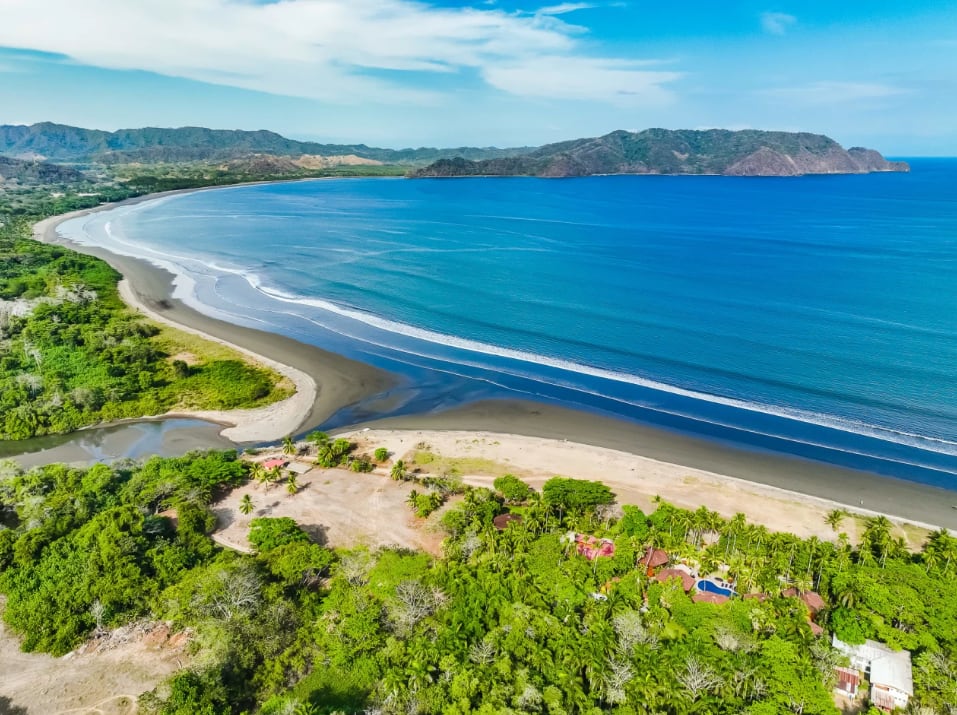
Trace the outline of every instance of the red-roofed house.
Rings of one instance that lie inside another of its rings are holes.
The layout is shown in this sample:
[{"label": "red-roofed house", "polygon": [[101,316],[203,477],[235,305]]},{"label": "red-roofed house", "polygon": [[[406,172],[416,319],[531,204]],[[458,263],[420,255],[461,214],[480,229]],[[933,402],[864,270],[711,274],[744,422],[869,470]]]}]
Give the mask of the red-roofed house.
[{"label": "red-roofed house", "polygon": [[266,470],[270,470],[277,467],[282,468],[289,464],[288,460],[281,458],[272,458],[264,461],[262,465]]},{"label": "red-roofed house", "polygon": [[638,561],[639,565],[645,567],[648,578],[653,575],[654,569],[662,567],[669,563],[670,559],[669,555],[663,550],[648,546],[645,553]]},{"label": "red-roofed house", "polygon": [[689,574],[683,571],[676,569],[663,569],[654,576],[655,580],[661,583],[665,583],[671,579],[679,579],[683,589],[686,593],[691,590],[695,583],[695,579]]},{"label": "red-roofed house", "polygon": [[506,529],[510,523],[515,522],[521,523],[522,517],[516,514],[507,513],[496,516],[493,520],[493,525],[497,530],[502,531]]},{"label": "red-roofed house", "polygon": [[720,605],[727,602],[729,598],[723,595],[709,592],[698,591],[692,596],[692,600],[696,603],[710,603],[716,605]]},{"label": "red-roofed house", "polygon": [[608,539],[599,539],[593,536],[581,534],[575,534],[575,541],[577,550],[580,555],[584,556],[589,560],[593,560],[599,557],[609,557],[614,555],[615,551],[614,542]]},{"label": "red-roofed house", "polygon": [[795,588],[790,588],[782,592],[782,595],[787,598],[798,598],[804,602],[807,606],[812,615],[815,615],[826,607],[826,605],[822,597],[815,592],[811,591],[801,593]]},{"label": "red-roofed house", "polygon": [[835,689],[837,693],[846,697],[853,699],[857,697],[860,680],[860,676],[859,671],[853,668],[843,667],[839,667],[834,670],[837,678]]}]

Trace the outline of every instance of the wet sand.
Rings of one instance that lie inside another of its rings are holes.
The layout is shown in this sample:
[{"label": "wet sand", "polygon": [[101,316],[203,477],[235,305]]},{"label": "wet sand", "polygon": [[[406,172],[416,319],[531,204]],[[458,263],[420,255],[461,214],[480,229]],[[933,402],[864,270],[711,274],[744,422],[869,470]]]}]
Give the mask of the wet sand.
[{"label": "wet sand", "polygon": [[[379,429],[475,430],[564,440],[613,449],[842,503],[860,510],[883,513],[919,522],[957,528],[957,492],[776,454],[753,452],[609,417],[544,404],[507,400],[476,402],[444,412],[391,418],[365,423]],[[128,279],[138,301],[168,320],[202,332],[308,374],[319,387],[317,397],[300,424],[299,432],[317,427],[342,407],[373,397],[384,405],[398,378],[376,368],[288,338],[231,324],[202,314],[172,298],[172,275],[146,262],[90,247],[74,245],[58,236],[55,226],[86,211],[41,221],[35,229],[42,240],[63,244],[105,260]],[[131,200],[135,202],[157,198],[152,196]]]}]

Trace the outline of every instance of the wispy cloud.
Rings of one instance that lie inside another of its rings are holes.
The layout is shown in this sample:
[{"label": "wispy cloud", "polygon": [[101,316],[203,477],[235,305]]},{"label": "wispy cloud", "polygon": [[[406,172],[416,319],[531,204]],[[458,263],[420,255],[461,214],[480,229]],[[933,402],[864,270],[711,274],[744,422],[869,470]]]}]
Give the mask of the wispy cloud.
[{"label": "wispy cloud", "polygon": [[534,14],[541,15],[561,15],[582,10],[595,8],[595,5],[588,3],[578,3],[566,2],[560,4],[543,7],[535,11]]},{"label": "wispy cloud", "polygon": [[79,63],[110,69],[134,69],[264,92],[344,102],[373,101],[426,101],[431,97],[428,76],[445,75],[479,76],[501,91],[567,98],[615,101],[626,95],[658,103],[669,91],[666,86],[678,73],[642,71],[636,64],[586,54],[578,39],[584,28],[565,23],[560,16],[589,7],[588,3],[562,3],[521,15],[490,6],[439,8],[413,0],[286,0],[268,3],[228,0],[3,0],[3,21],[0,25],[0,45],[62,54]]},{"label": "wispy cloud", "polygon": [[910,90],[892,85],[876,83],[829,81],[820,81],[804,85],[766,90],[765,94],[790,100],[803,105],[819,105],[842,104],[872,100],[877,100],[907,94]]},{"label": "wispy cloud", "polygon": [[786,34],[790,27],[794,25],[797,21],[796,17],[787,13],[775,12],[763,12],[760,17],[762,27],[768,34],[781,35]]},{"label": "wispy cloud", "polygon": [[631,104],[637,99],[646,104],[662,105],[670,102],[673,94],[664,86],[682,77],[681,73],[643,69],[648,63],[637,63],[621,60],[574,58],[558,56],[541,56],[507,64],[501,64],[485,69],[484,76],[490,84],[510,93],[529,96],[570,99],[603,100]]}]

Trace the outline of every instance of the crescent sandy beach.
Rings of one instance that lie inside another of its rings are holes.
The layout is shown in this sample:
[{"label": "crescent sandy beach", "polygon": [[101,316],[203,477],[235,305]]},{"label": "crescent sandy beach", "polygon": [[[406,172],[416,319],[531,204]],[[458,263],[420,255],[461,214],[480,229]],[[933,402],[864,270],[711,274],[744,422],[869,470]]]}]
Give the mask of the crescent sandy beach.
[{"label": "crescent sandy beach", "polygon": [[[454,456],[464,450],[481,451],[484,456],[538,477],[551,473],[605,481],[630,502],[645,502],[657,495],[683,506],[706,505],[729,517],[738,510],[774,529],[825,535],[822,518],[828,510],[839,506],[863,515],[881,513],[922,528],[957,528],[957,496],[944,489],[770,453],[743,450],[606,416],[548,404],[516,400],[488,400],[468,403],[453,409],[378,419],[390,406],[389,393],[401,379],[376,367],[270,332],[263,332],[207,316],[173,298],[173,275],[149,262],[68,241],[57,232],[59,223],[91,212],[84,210],[38,222],[34,236],[45,242],[62,244],[105,260],[124,276],[119,289],[124,302],[151,320],[175,326],[235,348],[256,363],[275,369],[295,385],[295,394],[281,402],[253,411],[178,413],[223,425],[222,435],[237,444],[273,442],[288,434],[300,434],[324,426],[341,409],[361,403],[360,424],[336,426],[338,432],[375,428],[394,442],[426,442]],[[159,193],[123,203],[137,203],[168,195]],[[116,204],[90,211],[115,209]]]}]

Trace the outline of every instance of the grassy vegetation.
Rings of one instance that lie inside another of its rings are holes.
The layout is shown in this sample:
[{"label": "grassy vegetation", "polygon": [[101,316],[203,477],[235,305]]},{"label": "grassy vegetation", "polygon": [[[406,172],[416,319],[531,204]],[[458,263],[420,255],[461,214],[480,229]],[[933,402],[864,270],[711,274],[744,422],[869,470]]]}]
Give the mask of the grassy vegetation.
[{"label": "grassy vegetation", "polygon": [[[292,394],[295,388],[291,381],[268,367],[252,363],[248,357],[225,345],[167,325],[160,325],[154,339],[159,351],[166,356],[166,361],[172,366],[178,361],[185,363],[189,373],[189,379],[181,380],[172,386],[170,398],[176,400],[171,409],[207,409],[218,403],[217,409],[229,409],[233,406],[256,407],[284,399]],[[217,382],[238,378],[244,381],[244,390],[238,391],[234,385],[221,394],[213,394],[222,388]],[[240,369],[235,363],[246,363]]]},{"label": "grassy vegetation", "polygon": [[[23,201],[15,207],[2,203],[7,195],[0,195],[0,439],[17,440],[45,434],[69,432],[88,425],[117,419],[160,414],[175,408],[222,409],[259,406],[290,395],[291,387],[272,371],[250,363],[246,357],[226,347],[172,329],[156,327],[124,306],[115,287],[120,276],[102,261],[59,246],[45,245],[32,239],[32,224],[52,210],[67,210],[99,200],[95,197],[72,195],[53,198],[38,188],[30,194],[16,194]],[[175,356],[188,354],[187,361]]]},{"label": "grassy vegetation", "polygon": [[469,474],[480,476],[496,476],[507,472],[512,468],[489,459],[473,457],[446,457],[427,450],[418,449],[413,452],[411,460],[411,466],[425,468],[431,473],[444,476],[453,476],[457,477]]}]

